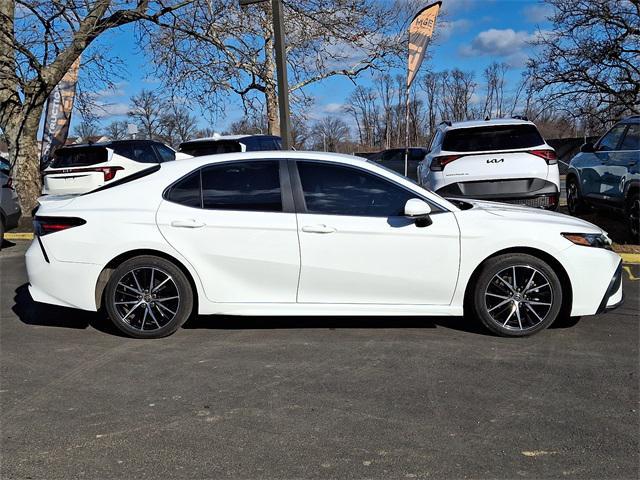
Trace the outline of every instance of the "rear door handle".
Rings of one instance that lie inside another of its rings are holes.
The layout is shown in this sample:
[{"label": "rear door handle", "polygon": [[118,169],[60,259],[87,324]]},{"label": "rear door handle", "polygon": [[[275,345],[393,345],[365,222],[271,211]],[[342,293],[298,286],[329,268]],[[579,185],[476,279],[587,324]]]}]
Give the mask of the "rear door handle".
[{"label": "rear door handle", "polygon": [[205,226],[205,223],[197,221],[193,219],[188,219],[186,220],[175,220],[171,222],[171,226],[173,227],[182,228],[200,228]]},{"label": "rear door handle", "polygon": [[337,230],[334,228],[323,224],[321,225],[316,225],[304,226],[302,227],[302,231],[308,233],[315,233],[326,234],[333,233]]}]

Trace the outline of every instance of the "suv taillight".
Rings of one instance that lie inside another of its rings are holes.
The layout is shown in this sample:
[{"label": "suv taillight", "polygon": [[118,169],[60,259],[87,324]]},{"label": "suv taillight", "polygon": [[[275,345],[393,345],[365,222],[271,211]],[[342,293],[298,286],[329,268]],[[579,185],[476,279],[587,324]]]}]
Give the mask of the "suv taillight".
[{"label": "suv taillight", "polygon": [[430,165],[430,171],[442,171],[446,165],[462,157],[462,155],[450,155],[446,156],[438,156],[433,158]]},{"label": "suv taillight", "polygon": [[45,172],[45,175],[58,174],[76,173],[93,172],[99,172],[103,173],[105,183],[106,182],[111,180],[116,176],[117,171],[124,170],[124,168],[119,166],[113,167],[106,167],[84,168],[60,169],[53,171]]},{"label": "suv taillight", "polygon": [[553,165],[557,164],[557,156],[555,150],[544,149],[546,150],[537,150],[529,151],[529,153],[544,159],[548,165]]},{"label": "suv taillight", "polygon": [[13,181],[12,177],[9,177],[7,181],[4,185],[1,186],[4,188],[8,188],[13,190]]},{"label": "suv taillight", "polygon": [[86,220],[75,217],[54,217],[36,216],[33,221],[35,233],[39,236],[43,236],[49,234],[65,230],[85,224]]}]

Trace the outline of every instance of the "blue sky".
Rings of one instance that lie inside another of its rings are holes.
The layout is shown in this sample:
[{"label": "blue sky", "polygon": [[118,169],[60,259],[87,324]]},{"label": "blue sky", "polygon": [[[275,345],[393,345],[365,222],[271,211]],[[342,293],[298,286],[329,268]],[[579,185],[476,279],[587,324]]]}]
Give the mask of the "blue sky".
[{"label": "blue sky", "polygon": [[[508,62],[513,68],[508,78],[507,88],[514,87],[519,78],[521,70],[532,48],[526,43],[531,40],[538,30],[548,28],[548,8],[536,0],[443,0],[443,10],[436,27],[439,34],[438,41],[430,46],[431,59],[423,64],[422,70],[429,69],[436,71],[455,68],[475,71],[480,91],[482,87],[481,72],[491,61]],[[112,53],[120,57],[126,66],[126,71],[122,72],[123,79],[115,89],[99,92],[99,100],[106,105],[101,123],[106,124],[113,120],[126,118],[126,109],[129,97],[144,89],[160,88],[160,83],[152,65],[136,45],[133,28],[129,27],[110,33],[95,44],[93,48],[110,48]],[[354,87],[352,82],[343,78],[335,77],[306,88],[307,94],[315,99],[315,104],[310,113],[311,117],[319,118],[324,115],[338,112]],[[208,126],[218,131],[224,130],[229,124],[243,115],[238,99],[232,98],[224,117],[219,118],[215,125],[211,125],[197,109],[193,113],[200,118],[200,127]],[[358,84],[367,85],[371,83],[371,75],[365,74],[358,80]],[[77,114],[73,117],[72,126],[81,120]],[[390,72],[394,75],[404,71]]]}]

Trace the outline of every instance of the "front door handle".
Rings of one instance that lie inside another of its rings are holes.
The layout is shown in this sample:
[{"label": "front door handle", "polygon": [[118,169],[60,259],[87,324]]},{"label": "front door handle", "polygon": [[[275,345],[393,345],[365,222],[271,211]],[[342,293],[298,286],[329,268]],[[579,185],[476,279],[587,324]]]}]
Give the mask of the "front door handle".
[{"label": "front door handle", "polygon": [[205,226],[205,223],[197,221],[194,219],[188,219],[186,220],[175,220],[171,222],[171,226],[173,227],[182,228],[200,228]]},{"label": "front door handle", "polygon": [[302,231],[308,233],[315,233],[326,234],[333,233],[337,230],[335,228],[322,224],[320,225],[316,225],[304,226],[302,227]]}]

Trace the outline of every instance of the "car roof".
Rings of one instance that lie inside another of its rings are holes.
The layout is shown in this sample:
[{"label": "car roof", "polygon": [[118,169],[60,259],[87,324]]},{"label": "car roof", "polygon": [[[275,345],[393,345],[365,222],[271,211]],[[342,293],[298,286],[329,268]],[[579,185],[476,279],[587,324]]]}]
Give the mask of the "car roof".
[{"label": "car roof", "polygon": [[91,147],[97,146],[100,147],[105,147],[123,145],[131,144],[148,143],[152,143],[157,144],[161,142],[155,140],[145,139],[126,139],[124,140],[114,140],[102,142],[92,143],[85,143],[77,144],[65,145],[59,148],[64,148]]},{"label": "car roof", "polygon": [[640,123],[640,115],[633,115],[623,119],[618,123],[625,124],[631,124]]},{"label": "car roof", "polygon": [[453,122],[450,124],[444,124],[445,126],[444,130],[446,131],[465,128],[473,128],[489,126],[502,125],[535,125],[533,122],[518,118],[496,118],[498,119],[480,120],[472,120]]},{"label": "car roof", "polygon": [[238,134],[236,135],[215,135],[210,137],[206,137],[194,139],[183,142],[183,144],[189,144],[201,142],[223,141],[226,140],[238,140],[250,137],[278,137],[274,135],[260,134]]}]

